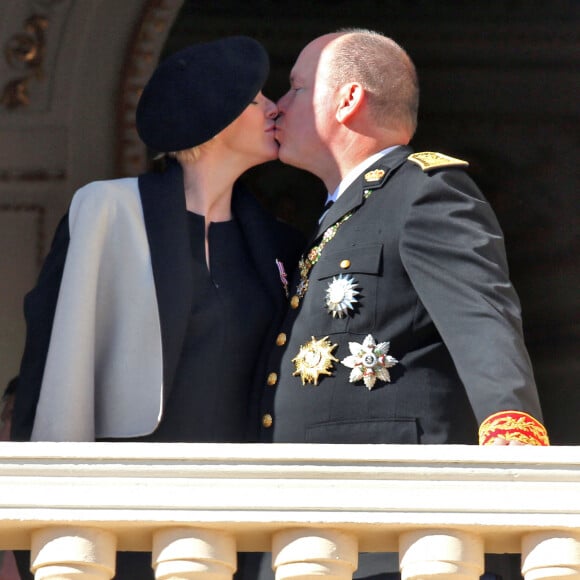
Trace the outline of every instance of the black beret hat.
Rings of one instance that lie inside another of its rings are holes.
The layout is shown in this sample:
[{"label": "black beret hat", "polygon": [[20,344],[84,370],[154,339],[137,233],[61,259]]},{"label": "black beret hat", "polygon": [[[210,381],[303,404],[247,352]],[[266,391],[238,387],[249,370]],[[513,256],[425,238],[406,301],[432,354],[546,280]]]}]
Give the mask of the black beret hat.
[{"label": "black beret hat", "polygon": [[242,35],[190,46],[170,56],[159,65],[145,87],[138,103],[136,115],[136,125],[139,136],[149,148],[158,152],[168,152],[184,150],[202,144],[216,135],[236,119],[252,101],[263,87],[269,72],[269,59],[264,47],[254,39]]}]

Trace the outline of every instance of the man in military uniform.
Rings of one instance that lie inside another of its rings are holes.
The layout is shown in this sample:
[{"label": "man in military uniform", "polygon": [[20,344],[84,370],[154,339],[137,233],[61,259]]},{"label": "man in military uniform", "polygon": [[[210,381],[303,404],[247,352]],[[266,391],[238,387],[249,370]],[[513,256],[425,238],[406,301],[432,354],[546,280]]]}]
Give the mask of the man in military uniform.
[{"label": "man in military uniform", "polygon": [[[417,126],[418,84],[414,65],[403,49],[390,39],[370,31],[352,30],[319,37],[305,47],[291,72],[291,89],[280,99],[276,133],[281,161],[314,173],[326,184],[332,206],[324,213],[290,285],[290,308],[276,341],[253,420],[258,441],[313,443],[468,444],[481,444],[548,444],[530,362],[523,340],[519,301],[509,279],[502,233],[492,209],[467,173],[467,162],[434,152],[415,153],[408,145]],[[362,557],[356,578],[385,578],[386,564],[372,554],[368,565]],[[264,564],[260,578],[268,575]]]}]

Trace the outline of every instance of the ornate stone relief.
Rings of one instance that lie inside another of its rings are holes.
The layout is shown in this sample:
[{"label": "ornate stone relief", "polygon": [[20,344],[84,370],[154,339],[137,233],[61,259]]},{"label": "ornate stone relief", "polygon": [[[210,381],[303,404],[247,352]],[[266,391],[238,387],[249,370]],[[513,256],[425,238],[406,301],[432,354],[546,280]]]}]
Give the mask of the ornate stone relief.
[{"label": "ornate stone relief", "polygon": [[4,85],[0,99],[0,104],[6,109],[11,110],[30,106],[29,85],[32,79],[42,80],[44,73],[44,65],[46,50],[46,33],[50,25],[50,17],[55,6],[64,0],[34,0],[29,2],[30,14],[25,20],[22,26],[22,30],[14,33],[4,45],[4,58],[9,68],[19,73],[17,77],[10,80]]},{"label": "ornate stone relief", "polygon": [[118,115],[119,121],[118,149],[117,160],[118,164],[117,173],[121,175],[133,175],[144,170],[147,164],[147,151],[137,134],[134,120],[137,103],[142,90],[157,64],[171,27],[182,5],[184,0],[148,0],[143,9],[141,20],[138,24],[132,41],[129,46],[126,57]]}]

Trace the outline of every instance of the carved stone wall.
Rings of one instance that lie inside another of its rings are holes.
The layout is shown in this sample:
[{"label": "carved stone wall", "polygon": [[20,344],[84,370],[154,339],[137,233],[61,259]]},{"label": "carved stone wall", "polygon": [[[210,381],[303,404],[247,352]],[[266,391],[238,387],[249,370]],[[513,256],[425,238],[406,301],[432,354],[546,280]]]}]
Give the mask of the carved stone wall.
[{"label": "carved stone wall", "polygon": [[146,0],[3,0],[0,4],[0,341],[0,392],[17,372],[24,341],[23,296],[33,285],[57,223],[66,210],[74,190],[90,180],[114,177],[117,128],[116,117],[118,96],[127,48]]}]

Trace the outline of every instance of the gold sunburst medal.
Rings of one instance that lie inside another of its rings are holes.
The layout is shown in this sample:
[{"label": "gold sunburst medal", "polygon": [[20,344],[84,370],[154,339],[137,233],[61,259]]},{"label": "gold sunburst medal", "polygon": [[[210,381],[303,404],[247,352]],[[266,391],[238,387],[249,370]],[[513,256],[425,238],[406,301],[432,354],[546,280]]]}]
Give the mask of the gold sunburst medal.
[{"label": "gold sunburst medal", "polygon": [[292,376],[299,375],[302,381],[302,385],[309,383],[318,384],[319,375],[332,375],[333,362],[340,362],[332,355],[332,351],[339,346],[328,341],[328,336],[317,340],[313,336],[310,341],[300,347],[299,351],[296,357],[292,359],[296,369]]}]

